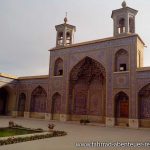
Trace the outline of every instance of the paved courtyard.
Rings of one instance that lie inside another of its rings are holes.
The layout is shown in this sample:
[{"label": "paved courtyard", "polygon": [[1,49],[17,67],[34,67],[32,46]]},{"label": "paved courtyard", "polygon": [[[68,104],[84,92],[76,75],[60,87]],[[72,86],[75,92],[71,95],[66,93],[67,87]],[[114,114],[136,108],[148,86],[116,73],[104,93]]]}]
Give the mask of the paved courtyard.
[{"label": "paved courtyard", "polygon": [[[39,140],[26,142],[3,146],[0,147],[0,150],[80,150],[89,149],[93,150],[104,149],[116,149],[114,150],[123,149],[141,149],[145,150],[146,149],[150,149],[150,145],[149,147],[121,147],[96,147],[77,147],[76,148],[75,143],[79,142],[82,143],[89,143],[96,142],[100,144],[100,142],[110,142],[114,143],[118,142],[120,143],[131,142],[130,144],[134,142],[150,142],[150,129],[133,129],[117,127],[105,127],[102,125],[96,124],[83,126],[76,122],[69,122],[65,123],[63,122],[51,121],[56,125],[55,129],[62,130],[66,131],[69,135],[61,137],[56,137],[52,138]],[[39,128],[47,129],[47,125],[49,121],[34,119],[15,118],[7,117],[0,117],[0,126],[7,126],[9,120],[13,120],[16,123],[26,127]]]}]

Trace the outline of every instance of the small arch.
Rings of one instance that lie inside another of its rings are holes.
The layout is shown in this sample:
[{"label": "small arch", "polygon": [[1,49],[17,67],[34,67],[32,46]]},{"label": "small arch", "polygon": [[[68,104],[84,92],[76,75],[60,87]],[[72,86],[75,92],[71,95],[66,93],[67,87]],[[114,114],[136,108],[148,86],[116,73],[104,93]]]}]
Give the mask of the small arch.
[{"label": "small arch", "polygon": [[52,111],[51,109],[52,115],[52,119],[55,120],[59,120],[60,119],[61,107],[61,96],[57,91],[52,97]]},{"label": "small arch", "polygon": [[114,106],[115,110],[115,115],[116,121],[116,125],[120,125],[124,124],[124,125],[128,126],[129,110],[129,98],[127,94],[121,91],[122,92],[117,93],[115,96],[115,108]]},{"label": "small arch", "polygon": [[126,19],[122,18],[120,20],[119,18],[118,27],[118,33],[121,34],[121,33],[125,33],[125,20]]},{"label": "small arch", "polygon": [[63,60],[61,58],[57,58],[59,59],[56,59],[54,67],[54,76],[62,76],[63,74]]},{"label": "small arch", "polygon": [[39,112],[44,113],[46,109],[46,106],[47,94],[44,88],[40,86],[39,86],[35,88],[32,93],[31,96],[30,111],[33,112]]},{"label": "small arch", "polygon": [[71,38],[71,33],[69,32],[67,32],[66,35],[67,38]]},{"label": "small arch", "polygon": [[72,41],[71,35],[71,34],[72,33],[68,32],[66,34],[66,44],[69,45],[71,44],[71,39]]},{"label": "small arch", "polygon": [[20,116],[24,116],[25,106],[26,101],[26,97],[25,93],[21,93],[19,96],[18,109],[18,115]]},{"label": "small arch", "polygon": [[63,32],[58,32],[58,36],[57,39],[58,37],[57,44],[59,45],[63,45]]},{"label": "small arch", "polygon": [[63,37],[63,32],[59,32],[58,35],[58,36],[61,40]]},{"label": "small arch", "polygon": [[115,54],[115,70],[114,68],[115,72],[124,71],[128,71],[129,67],[129,61],[128,52],[126,50],[122,49],[118,50]]},{"label": "small arch", "polygon": [[130,33],[134,33],[135,32],[135,28],[134,25],[135,27],[134,19],[135,18],[131,17],[129,19],[129,31]]}]

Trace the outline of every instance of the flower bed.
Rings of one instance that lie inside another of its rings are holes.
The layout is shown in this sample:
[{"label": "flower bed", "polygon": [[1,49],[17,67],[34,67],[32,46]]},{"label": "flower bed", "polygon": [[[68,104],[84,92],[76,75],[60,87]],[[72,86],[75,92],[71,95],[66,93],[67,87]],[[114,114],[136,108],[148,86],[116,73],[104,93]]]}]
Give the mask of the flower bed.
[{"label": "flower bed", "polygon": [[37,140],[41,139],[55,137],[68,135],[67,134],[65,131],[54,131],[50,133],[48,133],[48,132],[40,134],[27,136],[23,137],[8,137],[10,138],[0,140],[0,146],[4,145],[17,143],[24,142],[28,141]]},{"label": "flower bed", "polygon": [[[9,121],[9,127],[1,128],[0,129],[0,130],[2,134],[2,130],[7,129],[9,134],[5,135],[8,137],[2,136],[1,135],[0,142],[0,146],[3,146],[4,145],[17,143],[29,141],[42,139],[47,138],[60,136],[64,136],[68,134],[64,131],[54,131],[53,129],[55,125],[53,124],[48,124],[49,132],[47,131],[42,130],[44,129],[39,128],[35,129],[27,128],[17,124],[12,121]],[[15,133],[11,134],[10,135],[9,131],[14,131],[12,130],[17,131],[18,129],[18,133],[14,134]],[[24,132],[21,132],[22,131]],[[17,136],[14,136],[15,135]]]}]

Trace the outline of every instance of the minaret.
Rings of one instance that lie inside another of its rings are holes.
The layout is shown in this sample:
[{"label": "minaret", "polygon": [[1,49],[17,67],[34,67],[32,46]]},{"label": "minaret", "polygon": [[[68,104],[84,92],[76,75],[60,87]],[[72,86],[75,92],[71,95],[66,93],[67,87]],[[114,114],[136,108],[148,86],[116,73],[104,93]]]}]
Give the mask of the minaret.
[{"label": "minaret", "polygon": [[114,27],[114,36],[117,36],[127,34],[131,34],[135,33],[135,17],[138,12],[138,11],[132,8],[128,7],[125,1],[123,1],[122,4],[122,8],[115,10],[112,11],[111,19],[112,18],[114,23],[113,27],[114,25],[113,29]]},{"label": "minaret", "polygon": [[56,47],[60,47],[61,45],[61,47],[66,46],[73,44],[74,40],[74,32],[76,31],[76,27],[72,25],[68,24],[67,23],[68,19],[67,18],[67,14],[66,17],[64,19],[64,23],[59,25],[56,25],[55,27],[57,32],[56,39]]}]

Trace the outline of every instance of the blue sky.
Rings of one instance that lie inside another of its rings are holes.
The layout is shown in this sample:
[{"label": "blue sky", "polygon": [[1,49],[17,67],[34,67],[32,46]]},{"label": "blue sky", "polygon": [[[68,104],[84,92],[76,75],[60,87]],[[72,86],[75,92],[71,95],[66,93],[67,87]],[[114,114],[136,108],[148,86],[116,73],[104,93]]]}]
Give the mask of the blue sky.
[{"label": "blue sky", "polygon": [[[49,49],[55,46],[55,42],[56,36],[55,26],[62,23],[65,16],[65,12],[68,12],[68,23],[76,26],[77,30],[75,34],[75,43],[80,42],[103,38],[112,36],[113,32],[113,23],[111,18],[111,14],[112,10],[116,9],[121,8],[122,0],[0,0],[0,72],[8,73],[19,76],[34,75],[48,74],[49,60],[49,54],[48,49]],[[144,59],[144,66],[150,66],[150,24],[150,1],[146,0],[126,0],[128,6],[133,8],[139,10],[139,11],[136,17],[136,33],[138,33],[145,42],[148,47],[145,48]]]}]

